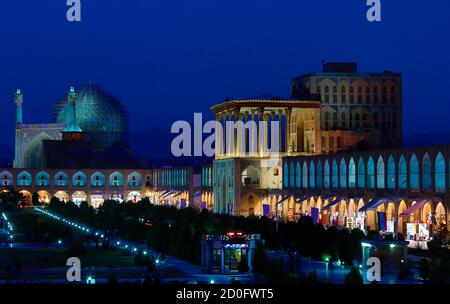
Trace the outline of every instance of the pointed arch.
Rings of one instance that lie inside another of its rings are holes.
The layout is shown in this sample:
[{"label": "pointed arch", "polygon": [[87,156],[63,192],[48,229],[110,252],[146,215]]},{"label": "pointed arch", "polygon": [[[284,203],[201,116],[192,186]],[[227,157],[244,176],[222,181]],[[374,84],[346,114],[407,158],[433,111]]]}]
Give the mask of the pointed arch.
[{"label": "pointed arch", "polygon": [[68,174],[62,171],[61,171],[56,174],[55,173],[54,180],[54,185],[60,187],[64,187],[68,186],[69,182],[69,179]]},{"label": "pointed arch", "polygon": [[302,185],[303,189],[307,189],[308,187],[308,167],[306,161],[304,161],[302,169]]},{"label": "pointed arch", "polygon": [[441,152],[438,152],[435,162],[435,191],[438,192],[444,193],[445,192],[446,184],[446,173],[445,175],[446,165],[445,160]]},{"label": "pointed arch", "polygon": [[391,154],[388,159],[387,170],[387,188],[392,190],[396,188],[396,183],[398,182],[395,177],[395,163],[394,158]]},{"label": "pointed arch", "polygon": [[295,169],[294,164],[292,161],[290,165],[289,176],[289,186],[292,190],[295,186]]},{"label": "pointed arch", "polygon": [[104,187],[105,185],[105,176],[102,172],[96,171],[91,177],[91,186],[96,187]]},{"label": "pointed arch", "polygon": [[337,189],[338,187],[338,171],[338,167],[336,159],[334,159],[332,163],[332,176],[331,183],[332,189]]},{"label": "pointed arch", "polygon": [[349,182],[349,188],[355,188],[356,186],[356,169],[355,162],[353,158],[354,157],[352,157],[349,162],[349,179],[348,184]]},{"label": "pointed arch", "polygon": [[315,168],[313,159],[310,163],[309,172],[309,186],[311,189],[315,188]]},{"label": "pointed arch", "polygon": [[318,189],[321,189],[323,186],[323,171],[322,164],[321,160],[318,160],[316,170],[317,170],[316,177],[316,185]]},{"label": "pointed arch", "polygon": [[47,172],[43,171],[40,171],[36,176],[36,185],[39,186],[44,187],[50,186],[50,176]]},{"label": "pointed arch", "polygon": [[347,167],[345,159],[343,158],[340,163],[340,186],[343,190],[344,189],[347,187]]},{"label": "pointed arch", "polygon": [[370,156],[367,163],[367,188],[371,189],[375,188],[375,167],[374,162],[372,156]]},{"label": "pointed arch", "polygon": [[288,188],[289,176],[289,172],[288,163],[286,162],[284,163],[283,172],[283,186],[284,188]]},{"label": "pointed arch", "polygon": [[377,188],[380,189],[384,189],[385,187],[385,167],[383,157],[380,155],[377,162]]},{"label": "pointed arch", "polygon": [[413,191],[419,191],[419,165],[418,160],[415,154],[413,154],[410,160],[410,190]]},{"label": "pointed arch", "polygon": [[2,171],[0,174],[0,183],[1,181],[0,187],[3,186],[7,187],[9,186],[13,186],[13,175],[8,171]]},{"label": "pointed arch", "polygon": [[300,163],[301,162],[297,161],[296,166],[296,173],[295,180],[296,178],[295,183],[297,188],[301,188],[301,173],[302,171],[301,170]]},{"label": "pointed arch", "polygon": [[120,172],[114,171],[109,177],[109,185],[115,187],[122,187],[124,184],[124,176]]},{"label": "pointed arch", "polygon": [[399,160],[398,167],[398,188],[402,190],[406,190],[407,188],[407,164],[404,155],[401,155]]},{"label": "pointed arch", "polygon": [[363,157],[361,156],[358,161],[358,188],[361,188],[359,189],[365,188],[365,182],[366,178],[365,173],[365,165]]},{"label": "pointed arch", "polygon": [[32,175],[27,171],[23,171],[19,173],[17,177],[17,183],[19,186],[23,186],[28,187],[26,186],[31,186],[32,182]]},{"label": "pointed arch", "polygon": [[432,179],[431,175],[432,173],[431,171],[432,167],[431,160],[428,154],[429,153],[425,153],[422,160],[422,191],[427,192],[431,192],[432,188]]},{"label": "pointed arch", "polygon": [[135,171],[128,175],[128,183],[127,181],[128,186],[137,187],[143,186],[142,185],[142,175],[139,173]]},{"label": "pointed arch", "polygon": [[75,187],[85,187],[87,183],[87,178],[86,174],[80,171],[79,171],[73,175],[72,180],[72,186]]},{"label": "pointed arch", "polygon": [[330,168],[329,161],[327,160],[325,161],[324,170],[324,188],[326,189],[330,189],[331,185],[330,178]]}]

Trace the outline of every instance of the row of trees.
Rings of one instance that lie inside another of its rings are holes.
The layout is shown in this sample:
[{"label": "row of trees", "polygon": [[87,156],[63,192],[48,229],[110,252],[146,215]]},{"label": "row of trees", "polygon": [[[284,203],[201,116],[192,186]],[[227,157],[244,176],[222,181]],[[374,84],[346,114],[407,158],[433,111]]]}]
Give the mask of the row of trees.
[{"label": "row of trees", "polygon": [[171,206],[152,205],[148,200],[144,199],[137,203],[127,202],[119,204],[115,201],[106,200],[102,206],[96,211],[84,201],[79,207],[71,202],[65,203],[55,198],[51,200],[49,208],[59,214],[109,232],[114,235],[136,242],[146,242],[150,247],[167,254],[173,255],[191,262],[200,263],[200,239],[203,234],[225,233],[230,230],[239,230],[248,234],[254,233],[261,234],[265,249],[277,250],[281,249],[298,251],[302,256],[317,259],[332,258],[339,259],[349,264],[360,259],[360,243],[364,235],[362,231],[358,229],[349,230],[332,227],[325,229],[322,225],[314,223],[311,217],[307,216],[301,217],[297,223],[292,222],[279,224],[279,233],[276,232],[275,223],[266,217],[254,217],[232,216],[224,214],[215,214],[205,209],[200,210],[189,207],[181,209]]}]

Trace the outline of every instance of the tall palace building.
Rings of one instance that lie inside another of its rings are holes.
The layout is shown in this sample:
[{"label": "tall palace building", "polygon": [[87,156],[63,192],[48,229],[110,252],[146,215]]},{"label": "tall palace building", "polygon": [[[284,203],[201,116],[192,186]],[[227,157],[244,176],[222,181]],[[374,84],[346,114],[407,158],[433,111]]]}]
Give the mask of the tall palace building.
[{"label": "tall palace building", "polygon": [[322,153],[335,152],[356,148],[354,150],[364,150],[384,148],[396,148],[401,146],[402,140],[402,74],[385,71],[380,73],[366,73],[358,72],[356,63],[325,63],[321,72],[304,74],[292,80],[291,94],[294,98],[303,99],[321,99]]}]

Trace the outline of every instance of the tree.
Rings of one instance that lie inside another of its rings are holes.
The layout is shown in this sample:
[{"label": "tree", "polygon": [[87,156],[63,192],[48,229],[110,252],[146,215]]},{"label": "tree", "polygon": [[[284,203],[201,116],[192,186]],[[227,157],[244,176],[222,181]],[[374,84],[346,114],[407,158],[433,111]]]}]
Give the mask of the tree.
[{"label": "tree", "polygon": [[354,267],[352,267],[351,271],[347,274],[345,276],[344,282],[345,284],[354,285],[362,285],[363,283],[363,279],[359,271],[359,270]]}]

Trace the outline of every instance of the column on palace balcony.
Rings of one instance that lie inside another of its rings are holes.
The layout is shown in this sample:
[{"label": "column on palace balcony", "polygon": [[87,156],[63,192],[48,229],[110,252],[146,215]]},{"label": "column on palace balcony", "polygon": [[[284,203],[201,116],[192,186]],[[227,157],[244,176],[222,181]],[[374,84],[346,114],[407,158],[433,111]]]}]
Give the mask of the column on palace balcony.
[{"label": "column on palace balcony", "polygon": [[255,130],[257,134],[258,129],[254,130],[255,120],[255,110],[253,109],[251,110],[250,111],[250,121],[252,121],[251,127],[249,130],[248,142],[249,144],[249,155],[254,156],[256,156],[258,152],[258,139],[253,136],[255,132]]},{"label": "column on palace balcony", "polygon": [[261,125],[260,122],[263,121],[264,112],[264,108],[261,108],[261,107],[257,109],[258,124],[257,127],[258,133],[257,131],[258,136],[257,140],[258,154],[260,156],[262,156],[263,148],[263,141],[262,139],[264,135],[264,130]]},{"label": "column on palace balcony", "polygon": [[[244,136],[241,136],[242,133],[236,127],[234,132],[235,136],[235,156],[238,157],[245,153],[245,134],[244,132]],[[235,121],[243,122],[244,113],[241,112],[239,108],[236,112],[237,118],[236,117]],[[240,149],[241,145],[243,145],[244,143],[244,149]]]},{"label": "column on palace balcony", "polygon": [[290,153],[292,151],[292,147],[290,139],[291,133],[291,117],[292,109],[288,108],[286,108],[286,129],[285,139],[286,145],[285,150],[286,148],[286,153]]},{"label": "column on palace balcony", "polygon": [[[220,157],[222,156],[222,152],[223,142],[222,144],[223,138],[223,134],[218,130],[216,130],[216,141],[215,150],[216,158]],[[221,126],[223,131],[222,118],[222,114],[221,113],[216,115],[217,126],[220,128]]]},{"label": "column on palace balcony", "polygon": [[269,116],[270,118],[270,113],[264,113],[263,116],[263,121],[265,122],[266,126],[267,127],[263,128],[263,138],[262,136],[263,141],[261,145],[262,147],[262,156],[264,156],[265,157],[269,155],[269,135],[270,129],[269,125],[270,121]]},{"label": "column on palace balcony", "polygon": [[279,130],[279,152],[281,153],[285,152],[283,150],[283,143],[282,139],[283,137],[282,118],[284,114],[283,115],[283,110],[278,110],[278,114]]}]

